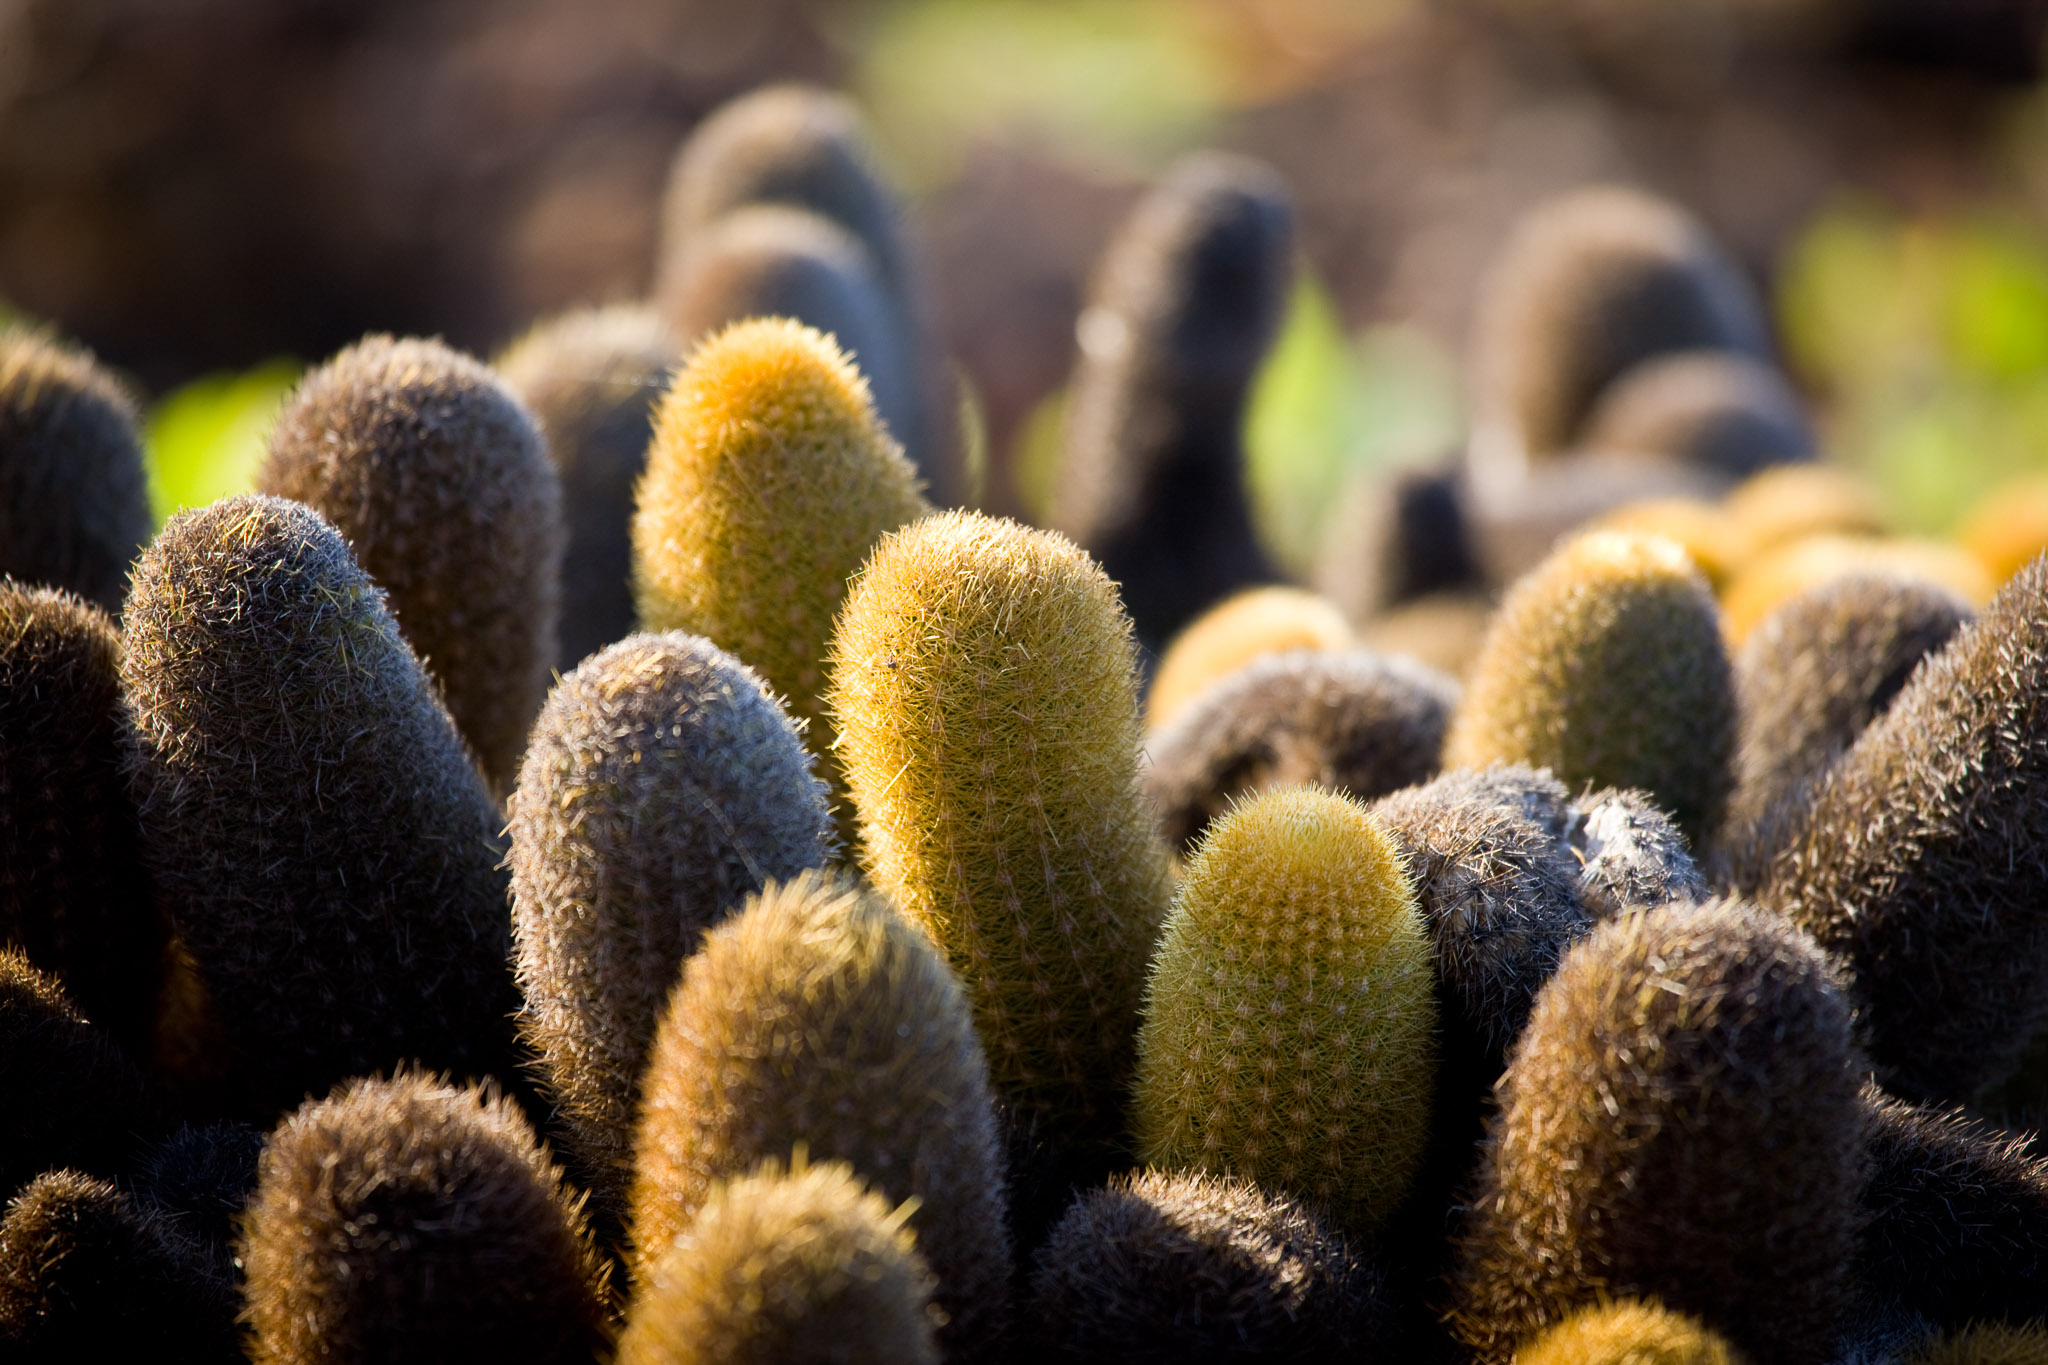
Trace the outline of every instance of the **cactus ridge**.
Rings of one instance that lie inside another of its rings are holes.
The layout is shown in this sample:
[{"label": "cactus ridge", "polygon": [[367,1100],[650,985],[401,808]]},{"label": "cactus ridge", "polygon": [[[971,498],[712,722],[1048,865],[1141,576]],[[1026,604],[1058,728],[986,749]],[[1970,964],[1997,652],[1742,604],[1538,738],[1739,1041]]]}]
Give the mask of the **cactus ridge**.
[{"label": "cactus ridge", "polygon": [[908,1205],[891,1206],[841,1162],[805,1164],[799,1154],[786,1174],[776,1161],[708,1187],[702,1209],[657,1259],[631,1305],[617,1355],[618,1365],[937,1365],[942,1358],[934,1330],[944,1316],[932,1302],[933,1280],[908,1224],[913,1212]]},{"label": "cactus ridge", "polygon": [[0,825],[0,942],[16,944],[41,968],[57,976],[88,1017],[138,1056],[147,1056],[166,940],[142,857],[138,821],[127,783],[135,744],[121,689],[119,632],[103,611],[68,593],[0,579]]},{"label": "cactus ridge", "polygon": [[343,534],[362,568],[385,590],[404,637],[442,688],[448,709],[498,795],[514,781],[528,730],[545,697],[555,659],[564,532],[561,484],[530,414],[489,368],[437,341],[370,334],[306,376],[280,412],[257,478],[258,491],[302,502],[322,514]]},{"label": "cactus ridge", "polygon": [[148,539],[152,521],[135,401],[89,352],[66,345],[44,331],[18,326],[0,328],[0,574],[73,592],[112,613],[120,610],[131,562]]},{"label": "cactus ridge", "polygon": [[514,993],[498,815],[437,693],[339,533],[309,508],[279,499],[249,494],[174,518],[140,561],[127,612],[123,676],[141,740],[136,786],[146,854],[219,1038],[211,1050],[234,1081],[226,1105],[264,1122],[311,1091],[412,1058],[478,1075],[508,1066]]},{"label": "cactus ridge", "polygon": [[1262,657],[1203,692],[1164,728],[1147,736],[1143,782],[1172,847],[1189,852],[1207,827],[1237,801],[1264,789],[1310,783],[1368,800],[1428,779],[1436,771],[1444,733],[1458,694],[1456,684],[1434,670],[1406,658],[1363,650],[1328,652],[1301,650]]},{"label": "cactus ridge", "polygon": [[1491,626],[1444,744],[1445,767],[1482,767],[1499,761],[1550,769],[1565,785],[1639,788],[1649,792],[1693,842],[1717,820],[1729,786],[1735,715],[1732,681],[1713,597],[1681,549],[1665,539],[1594,531],[1567,542],[1511,588]]},{"label": "cactus ridge", "polygon": [[540,1058],[568,1151],[608,1218],[624,1214],[641,1077],[659,1019],[685,959],[698,949],[704,933],[768,882],[825,864],[835,845],[825,794],[792,723],[755,673],[703,638],[677,633],[633,636],[592,656],[559,682],[537,722],[510,806],[514,948],[523,997],[522,1032]]},{"label": "cactus ridge", "polygon": [[1042,1349],[1057,1359],[1169,1365],[1186,1360],[1319,1361],[1347,1357],[1373,1346],[1383,1327],[1385,1300],[1380,1277],[1369,1263],[1309,1205],[1246,1181],[1197,1173],[1148,1171],[1120,1175],[1077,1199],[1037,1255],[1029,1306]]},{"label": "cactus ridge", "polygon": [[579,1208],[516,1105],[487,1089],[458,1088],[425,1073],[402,1071],[392,1077],[352,1080],[323,1100],[309,1100],[272,1132],[260,1158],[257,1187],[243,1218],[242,1258],[247,1270],[245,1321],[251,1329],[250,1358],[261,1365],[307,1362],[413,1362],[468,1358],[542,1362],[588,1361],[602,1341],[605,1279]]},{"label": "cactus ridge", "polygon": [[1849,964],[1881,1082],[1906,1098],[1965,1100],[2009,1074],[2048,1014],[2048,707],[2048,557],[2014,577],[1975,620],[1961,627],[1942,650],[1924,659],[1892,703],[1829,771],[1792,838],[1773,861],[1760,900],[1802,925]]},{"label": "cactus ridge", "polygon": [[1437,1013],[1429,939],[1395,844],[1360,802],[1308,787],[1262,793],[1215,824],[1187,867],[1148,982],[1133,1114],[1140,1154],[1149,1164],[1239,1175],[1328,1206],[1345,1226],[1371,1233],[1386,1220],[1417,1169],[1429,1127],[1436,1062]]},{"label": "cactus ridge", "polygon": [[637,619],[632,594],[631,524],[635,493],[653,431],[653,412],[679,359],[678,347],[655,312],[642,305],[577,309],[540,321],[492,362],[509,389],[532,413],[560,481],[567,538],[563,561],[556,671],[566,672],[590,654],[634,632]]},{"label": "cactus ridge", "polygon": [[1650,1296],[1703,1322],[1760,1365],[1823,1359],[1848,1304],[1864,1173],[1865,1111],[1859,1090],[1865,1066],[1853,1043],[1851,1008],[1827,957],[1794,925],[1740,902],[1718,901],[1631,913],[1602,924],[1572,949],[1542,992],[1496,1093],[1500,1111],[1490,1133],[1454,1280],[1453,1332],[1483,1362],[1505,1362],[1518,1341],[1607,1296]]},{"label": "cactus ridge", "polygon": [[632,1204],[638,1283],[707,1203],[713,1186],[801,1146],[821,1161],[845,1161],[885,1199],[917,1202],[909,1225],[937,1282],[937,1301],[949,1319],[940,1341],[956,1355],[992,1346],[1006,1326],[1010,1267],[1001,1158],[984,1059],[963,994],[933,944],[881,897],[842,877],[809,872],[767,888],[711,933],[683,970],[646,1067]]},{"label": "cactus ridge", "polygon": [[1138,720],[1129,624],[1105,573],[1066,538],[973,513],[947,511],[885,539],[850,589],[832,646],[832,705],[841,733],[840,756],[861,822],[863,865],[879,887],[939,944],[967,991],[999,1096],[1051,1123],[1055,1139],[1089,1145],[1118,1142],[1125,1085],[1131,1072],[1145,963],[1169,900],[1167,861],[1137,783]]}]

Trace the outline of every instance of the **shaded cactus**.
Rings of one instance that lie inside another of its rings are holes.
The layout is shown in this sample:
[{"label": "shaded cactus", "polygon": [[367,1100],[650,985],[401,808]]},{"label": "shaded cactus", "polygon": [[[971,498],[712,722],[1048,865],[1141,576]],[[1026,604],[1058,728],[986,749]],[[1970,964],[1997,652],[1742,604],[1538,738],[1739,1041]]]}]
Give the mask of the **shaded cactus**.
[{"label": "shaded cactus", "polygon": [[590,654],[634,631],[637,617],[632,596],[631,524],[635,490],[653,432],[653,411],[679,358],[676,344],[652,310],[637,305],[573,310],[542,321],[499,355],[493,364],[508,388],[532,413],[560,480],[567,537],[563,561],[556,669],[565,672]]},{"label": "shaded cactus", "polygon": [[1925,655],[1938,651],[1971,615],[1968,605],[1938,585],[1899,576],[1860,574],[1838,579],[1798,595],[1775,610],[1745,642],[1734,663],[1741,720],[1735,787],[1716,844],[1722,880],[1749,893],[1763,884],[1770,862],[1811,799],[1811,787],[1867,726],[1890,706]]},{"label": "shaded cactus", "polygon": [[1370,1234],[1386,1221],[1416,1171],[1429,1126],[1437,1051],[1430,941],[1395,844],[1358,801],[1299,787],[1261,794],[1215,824],[1187,867],[1148,982],[1132,1120],[1140,1153],[1152,1165],[1240,1175],[1323,1204],[1346,1226]]},{"label": "shaded cactus", "polygon": [[358,563],[385,591],[406,641],[438,681],[450,715],[471,747],[495,793],[502,796],[515,778],[528,728],[543,702],[554,665],[564,530],[561,485],[529,413],[486,366],[435,341],[372,335],[339,353],[303,379],[278,416],[257,479],[259,491],[304,503],[327,518],[345,536]]},{"label": "shaded cactus", "polygon": [[1818,455],[1815,438],[1800,401],[1776,369],[1747,355],[1721,349],[1670,354],[1636,364],[1607,385],[1591,408],[1577,437],[1583,449],[1669,457],[1738,480],[1773,465],[1812,460]]},{"label": "shaded cactus", "polygon": [[1821,1359],[1847,1306],[1863,1176],[1864,1116],[1850,1007],[1824,955],[1803,934],[1776,916],[1734,901],[1633,913],[1601,925],[1571,951],[1542,993],[1497,1092],[1500,1102],[1456,1276],[1452,1328],[1481,1361],[1506,1361],[1517,1342],[1610,1295],[1654,1297],[1721,1334],[1758,1365]]},{"label": "shaded cactus", "polygon": [[1379,1275],[1311,1206],[1240,1180],[1189,1172],[1152,1172],[1119,1176],[1105,1188],[1089,1191],[1069,1210],[1037,1255],[1028,1308],[1037,1350],[1050,1359],[1151,1365],[1240,1360],[1319,1362],[1356,1356],[1380,1342],[1386,1312]]},{"label": "shaded cactus", "polygon": [[2048,1018],[2048,713],[2042,688],[2048,675],[2048,561],[2038,561],[2007,584],[1979,618],[1961,627],[1942,650],[1924,659],[1894,700],[1831,768],[1772,868],[1759,899],[1804,927],[1848,964],[1880,1081],[1909,1099],[1966,1099],[2010,1073],[2026,1044]]},{"label": "shaded cactus", "polygon": [[0,1354],[18,1365],[54,1365],[97,1360],[151,1360],[173,1365],[221,1365],[240,1360],[232,1289],[211,1276],[201,1254],[168,1223],[111,1184],[67,1169],[43,1174],[15,1194],[0,1222]]},{"label": "shaded cactus", "polygon": [[752,671],[699,636],[636,635],[600,652],[559,682],[536,724],[510,808],[513,930],[525,1036],[538,1056],[577,1170],[611,1224],[622,1219],[630,1177],[639,1081],[658,1022],[683,960],[698,949],[704,933],[768,881],[824,864],[834,846],[824,790],[790,720]]},{"label": "shaded cactus", "polygon": [[1158,663],[1146,701],[1145,724],[1148,730],[1158,730],[1217,682],[1264,656],[1300,650],[1340,650],[1354,643],[1349,624],[1333,604],[1313,593],[1286,586],[1269,586],[1240,592],[1204,612],[1173,638]]},{"label": "shaded cactus", "polygon": [[933,1280],[909,1228],[910,1206],[892,1208],[840,1162],[803,1166],[787,1174],[770,1162],[754,1174],[715,1183],[707,1190],[702,1209],[652,1265],[632,1303],[617,1354],[618,1365],[939,1365],[935,1329],[944,1316],[932,1302]]},{"label": "shaded cactus", "polygon": [[1689,1316],[1669,1311],[1653,1301],[1625,1300],[1579,1310],[1516,1350],[1514,1365],[1741,1365],[1741,1358],[1728,1343]]},{"label": "shaded cactus", "polygon": [[258,1161],[264,1144],[264,1133],[250,1124],[230,1122],[179,1128],[145,1148],[138,1157],[132,1182],[134,1196],[140,1205],[165,1219],[201,1254],[216,1281],[231,1294],[237,1292],[240,1272],[234,1261],[240,1215],[256,1185]]},{"label": "shaded cactus", "polygon": [[1908,1357],[1907,1365],[2044,1365],[2048,1360],[2048,1325],[2036,1321],[2023,1324],[1992,1322],[1980,1323],[1938,1336],[1924,1343]]},{"label": "shaded cactus", "polygon": [[215,1037],[205,1058],[233,1079],[223,1103],[264,1121],[313,1090],[411,1058],[473,1074],[507,1068],[514,1004],[498,815],[431,683],[401,637],[378,591],[331,525],[301,505],[251,494],[174,518],[140,561],[129,603],[123,675],[141,736],[137,787],[144,845]]},{"label": "shaded cactus", "polygon": [[1582,797],[1573,804],[1568,843],[1580,866],[1580,892],[1595,920],[1612,919],[1627,911],[1705,899],[1710,887],[1692,857],[1685,837],[1645,791],[1608,788]]},{"label": "shaded cactus", "polygon": [[1101,561],[1122,590],[1142,644],[1154,651],[1202,609],[1240,587],[1279,577],[1256,540],[1244,483],[1243,412],[1253,374],[1278,330],[1291,274],[1292,214],[1285,185],[1262,163],[1218,153],[1202,153],[1180,160],[1130,214],[1104,252],[1077,328],[1080,352],[1072,382],[1051,522]]},{"label": "shaded cactus", "polygon": [[112,613],[121,610],[130,563],[149,537],[152,519],[134,401],[88,352],[65,345],[46,333],[13,325],[0,331],[0,573],[31,583],[68,590]]},{"label": "shaded cactus", "polygon": [[1428,467],[1360,474],[1349,481],[1325,531],[1314,574],[1315,587],[1352,620],[1361,623],[1389,609],[1428,595],[1476,586],[1481,579],[1464,508],[1463,474],[1461,469]]},{"label": "shaded cactus", "polygon": [[705,636],[758,671],[808,729],[807,744],[832,769],[833,737],[823,703],[826,644],[848,580],[882,535],[929,512],[910,467],[875,415],[864,380],[838,347],[821,333],[784,319],[736,323],[696,350],[662,403],[634,524],[636,590],[644,629],[688,631]]},{"label": "shaded cactus", "polygon": [[1483,477],[1492,478],[1556,456],[1571,448],[1602,391],[1628,369],[1654,356],[1709,348],[1767,360],[1767,325],[1749,283],[1691,216],[1674,204],[1632,189],[1607,186],[1577,190],[1546,200],[1526,215],[1496,257],[1481,288],[1475,321],[1473,462]]},{"label": "shaded cactus", "polygon": [[1143,784],[1171,846],[1185,855],[1212,823],[1245,797],[1281,786],[1312,784],[1367,800],[1428,779],[1436,770],[1449,715],[1458,695],[1451,680],[1407,659],[1357,650],[1340,652],[1299,651],[1267,656],[1212,686],[1163,729],[1147,736]]},{"label": "shaded cactus", "polygon": [[1443,758],[1447,769],[1505,762],[1547,768],[1566,784],[1642,788],[1672,813],[1681,830],[1694,840],[1717,820],[1728,789],[1735,722],[1732,682],[1713,598],[1683,552],[1669,541],[1596,531],[1565,544],[1511,589],[1491,627],[1446,738]]},{"label": "shaded cactus", "polygon": [[157,1116],[141,1075],[102,1033],[86,1021],[55,979],[36,970],[17,949],[0,949],[0,1094],[6,1097],[7,1121],[0,1125],[0,1198],[44,1170],[69,1166],[93,1175],[115,1175],[127,1170],[134,1147],[156,1128]]},{"label": "shaded cactus", "polygon": [[516,1362],[588,1362],[603,1340],[604,1279],[577,1206],[515,1105],[486,1091],[459,1089],[420,1073],[401,1073],[394,1078],[354,1080],[324,1100],[309,1101],[274,1130],[260,1158],[258,1184],[243,1219],[250,1357],[254,1362],[400,1362],[479,1358]]},{"label": "shaded cactus", "polygon": [[840,757],[861,823],[863,865],[878,885],[938,944],[961,979],[987,1052],[992,1082],[1017,1127],[1066,1152],[1108,1155],[1120,1142],[1125,1089],[1131,1073],[1145,965],[1169,900],[1167,861],[1137,783],[1138,728],[1130,629],[1108,576],[1064,537],[971,513],[948,512],[885,538],[849,590],[833,642],[831,703],[841,736]]},{"label": "shaded cactus", "polygon": [[58,977],[86,1015],[139,1057],[147,1055],[166,943],[141,855],[137,818],[126,780],[135,744],[121,693],[119,634],[103,612],[66,593],[0,580],[0,941],[19,946],[38,967]]},{"label": "shaded cactus", "polygon": [[[1511,785],[1514,770],[1494,769],[1486,773],[1454,772],[1372,803],[1372,816],[1397,847],[1432,946],[1446,1076],[1441,1098],[1449,1104],[1452,1084],[1474,1097],[1489,1090],[1526,1022],[1535,996],[1572,944],[1591,930],[1593,921],[1583,902],[1576,859],[1530,803],[1550,794],[1540,787],[1526,796]],[[1533,787],[1540,775],[1527,774]]]},{"label": "shaded cactus", "polygon": [[1872,1119],[1869,1147],[1869,1183],[1863,1198],[1866,1225],[1854,1268],[1865,1297],[1915,1313],[1939,1328],[1957,1329],[1976,1321],[2048,1319],[2048,1161],[2032,1153],[2027,1135],[1999,1130],[1954,1111],[1908,1105],[1871,1089],[1866,1096]]},{"label": "shaded cactus", "polygon": [[808,872],[753,897],[688,960],[655,1040],[645,1077],[632,1203],[638,1282],[644,1288],[655,1265],[710,1200],[713,1186],[802,1147],[819,1160],[846,1162],[885,1199],[916,1201],[909,1223],[923,1259],[937,1278],[937,1302],[949,1319],[939,1339],[949,1352],[962,1357],[992,1346],[1006,1325],[1010,1268],[1000,1156],[984,1058],[962,993],[928,939],[883,900],[848,881]]},{"label": "shaded cactus", "polygon": [[844,227],[819,215],[787,207],[757,206],[739,209],[707,225],[665,271],[657,301],[666,326],[690,350],[735,321],[774,316],[793,319],[829,336],[864,376],[878,416],[921,476],[933,473],[917,362],[902,337],[887,287],[868,249]]}]

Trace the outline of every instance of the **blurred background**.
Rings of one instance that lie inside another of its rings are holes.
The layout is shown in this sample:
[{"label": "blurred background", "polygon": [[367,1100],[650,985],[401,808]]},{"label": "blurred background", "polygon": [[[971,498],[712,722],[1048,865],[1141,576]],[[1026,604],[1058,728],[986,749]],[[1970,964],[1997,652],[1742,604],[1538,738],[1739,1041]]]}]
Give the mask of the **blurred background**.
[{"label": "blurred background", "polygon": [[547,312],[647,294],[661,192],[675,147],[711,108],[767,80],[798,78],[847,90],[868,116],[909,209],[935,327],[955,367],[980,463],[969,499],[997,512],[1040,516],[1057,447],[1059,393],[1073,366],[1075,318],[1096,253],[1143,186],[1178,153],[1203,144],[1247,151],[1279,168],[1297,198],[1302,260],[1286,322],[1254,393],[1247,430],[1253,503],[1278,556],[1303,560],[1347,479],[1441,457],[1463,439],[1465,339],[1475,283],[1518,213],[1543,195],[1587,181],[1632,181],[1686,204],[1747,268],[1770,303],[1784,361],[1816,412],[1830,456],[1866,471],[1900,529],[1940,533],[2004,475],[2048,465],[2048,90],[2042,83],[2044,0],[0,0],[0,307],[71,333],[127,375],[145,401],[162,508],[235,485],[298,370],[371,330],[429,334],[487,356]]}]

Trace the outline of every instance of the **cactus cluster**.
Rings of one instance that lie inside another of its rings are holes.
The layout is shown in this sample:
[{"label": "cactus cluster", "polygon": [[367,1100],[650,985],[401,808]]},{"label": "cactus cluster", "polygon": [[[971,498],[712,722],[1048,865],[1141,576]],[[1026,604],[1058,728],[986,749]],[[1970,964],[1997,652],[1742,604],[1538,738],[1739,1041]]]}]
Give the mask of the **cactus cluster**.
[{"label": "cactus cluster", "polygon": [[437,342],[373,335],[344,350],[304,379],[278,416],[258,478],[260,491],[306,504],[330,521],[348,542],[359,564],[385,592],[407,641],[438,682],[449,711],[498,794],[513,782],[529,726],[543,701],[555,661],[561,559],[565,540],[560,482],[531,416],[488,367]]},{"label": "cactus cluster", "polygon": [[570,1157],[609,1220],[621,1216],[630,1178],[639,1082],[657,1024],[683,961],[699,948],[704,933],[769,881],[823,865],[834,846],[823,790],[790,720],[753,672],[701,637],[636,635],[588,659],[557,685],[537,722],[510,808],[513,931],[525,1037],[539,1057]]},{"label": "cactus cluster", "polygon": [[1007,1319],[1009,1264],[1001,1161],[985,1063],[959,986],[928,940],[884,900],[848,881],[811,873],[769,886],[708,938],[685,966],[647,1061],[631,1200],[636,1281],[644,1287],[671,1246],[703,1215],[715,1186],[802,1149],[821,1161],[843,1161],[883,1197],[905,1203],[920,1254],[937,1280],[936,1300],[948,1319],[940,1341],[955,1354],[987,1349],[998,1340]]}]

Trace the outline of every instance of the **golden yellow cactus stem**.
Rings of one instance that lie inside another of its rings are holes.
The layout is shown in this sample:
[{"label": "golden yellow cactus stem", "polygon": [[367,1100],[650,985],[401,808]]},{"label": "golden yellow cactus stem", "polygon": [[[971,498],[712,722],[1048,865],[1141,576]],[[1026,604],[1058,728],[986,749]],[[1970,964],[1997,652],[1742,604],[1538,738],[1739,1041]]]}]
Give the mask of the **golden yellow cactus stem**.
[{"label": "golden yellow cactus stem", "polygon": [[705,636],[753,667],[810,727],[806,740],[814,753],[829,759],[831,736],[821,696],[827,639],[848,580],[882,535],[929,512],[913,470],[875,412],[865,379],[829,336],[788,319],[750,319],[723,329],[694,352],[659,409],[633,526],[635,586],[643,630],[683,630]]},{"label": "golden yellow cactus stem", "polygon": [[1359,801],[1301,786],[1261,794],[1213,826],[1186,871],[1153,966],[1141,1037],[1134,1124],[1141,1156],[1154,1166],[1237,1175],[1326,1205],[1349,1227],[1370,1233],[1394,1210],[1417,1167],[1429,1126],[1436,1061],[1437,1009],[1429,938],[1396,845]]}]

